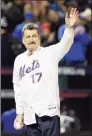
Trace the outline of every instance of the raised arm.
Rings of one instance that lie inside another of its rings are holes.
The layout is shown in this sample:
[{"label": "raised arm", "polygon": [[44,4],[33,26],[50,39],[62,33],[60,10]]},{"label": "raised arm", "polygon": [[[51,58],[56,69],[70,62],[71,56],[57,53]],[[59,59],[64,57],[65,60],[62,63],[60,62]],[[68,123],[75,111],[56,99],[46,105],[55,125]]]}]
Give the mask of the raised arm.
[{"label": "raised arm", "polygon": [[78,16],[78,12],[76,8],[72,8],[69,14],[68,12],[65,17],[65,28],[63,36],[60,41],[60,42],[55,45],[51,46],[52,50],[52,54],[54,58],[58,60],[58,61],[64,57],[64,56],[69,50],[72,45],[74,38],[74,34],[73,27],[75,24],[77,20]]}]

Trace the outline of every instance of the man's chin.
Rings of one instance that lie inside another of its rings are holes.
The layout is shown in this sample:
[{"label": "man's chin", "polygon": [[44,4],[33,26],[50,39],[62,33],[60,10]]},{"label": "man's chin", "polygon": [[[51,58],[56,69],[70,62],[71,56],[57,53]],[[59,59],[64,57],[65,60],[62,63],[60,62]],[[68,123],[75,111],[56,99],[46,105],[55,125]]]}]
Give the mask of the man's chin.
[{"label": "man's chin", "polygon": [[32,48],[27,49],[31,52],[32,52],[36,49]]}]

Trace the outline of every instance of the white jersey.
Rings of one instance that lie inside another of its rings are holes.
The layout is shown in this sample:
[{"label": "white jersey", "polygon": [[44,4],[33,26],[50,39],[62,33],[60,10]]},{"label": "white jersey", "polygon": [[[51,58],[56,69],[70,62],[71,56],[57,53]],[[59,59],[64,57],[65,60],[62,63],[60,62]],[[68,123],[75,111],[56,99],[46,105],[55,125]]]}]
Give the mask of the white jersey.
[{"label": "white jersey", "polygon": [[63,36],[60,42],[56,44],[45,48],[41,47],[34,51],[32,55],[30,56],[26,55],[28,54],[28,51],[25,52],[17,56],[14,63],[13,80],[15,96],[16,108],[16,113],[19,114],[24,114],[24,123],[27,125],[31,124],[36,123],[35,114],[36,114],[41,117],[42,116],[46,115],[48,116],[52,116],[56,115],[60,116],[60,104],[59,95],[58,76],[58,64],[59,60],[63,58],[63,57],[69,50],[73,42],[74,34],[73,29],[70,29],[66,28]]}]

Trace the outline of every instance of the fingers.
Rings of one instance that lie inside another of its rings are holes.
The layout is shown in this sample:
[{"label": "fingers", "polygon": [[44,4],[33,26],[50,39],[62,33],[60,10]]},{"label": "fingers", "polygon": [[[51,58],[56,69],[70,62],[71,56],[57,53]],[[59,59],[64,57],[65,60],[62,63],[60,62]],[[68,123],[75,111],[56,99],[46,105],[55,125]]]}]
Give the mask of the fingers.
[{"label": "fingers", "polygon": [[22,121],[21,123],[15,120],[14,122],[14,126],[13,127],[17,130],[18,130],[22,129],[23,125]]},{"label": "fingers", "polygon": [[71,8],[70,13],[67,12],[66,14],[66,18],[71,17],[76,17],[76,19],[79,15],[79,13],[77,9],[78,8]]},{"label": "fingers", "polygon": [[19,130],[23,128],[23,124],[18,123],[20,124],[16,123],[15,122],[14,127],[16,130]]},{"label": "fingers", "polygon": [[75,10],[75,8],[71,8],[70,13],[70,15],[73,15]]},{"label": "fingers", "polygon": [[78,17],[79,14],[77,8],[72,8],[70,12],[70,16]]},{"label": "fingers", "polygon": [[74,10],[74,14],[73,12],[74,16],[76,16],[76,18],[79,14],[78,10],[77,9],[76,7]]},{"label": "fingers", "polygon": [[76,15],[77,19],[79,16],[79,12],[77,10]]}]

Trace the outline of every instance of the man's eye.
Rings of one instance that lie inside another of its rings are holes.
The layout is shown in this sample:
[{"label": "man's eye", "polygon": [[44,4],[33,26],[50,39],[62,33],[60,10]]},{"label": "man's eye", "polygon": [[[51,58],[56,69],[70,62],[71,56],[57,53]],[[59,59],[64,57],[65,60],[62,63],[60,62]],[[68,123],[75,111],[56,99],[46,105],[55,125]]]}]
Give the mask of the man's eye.
[{"label": "man's eye", "polygon": [[38,37],[36,36],[38,35],[33,35],[34,38]]},{"label": "man's eye", "polygon": [[26,36],[26,38],[30,38],[30,36]]}]

